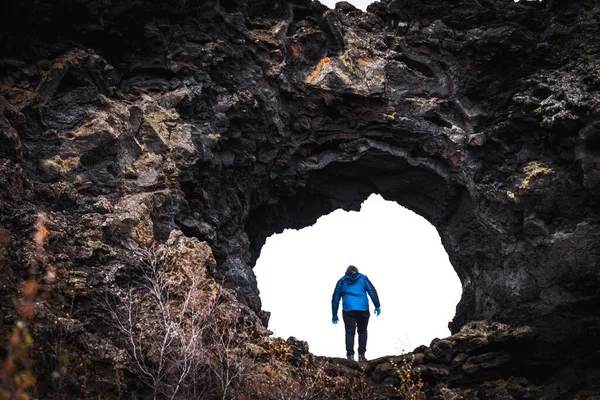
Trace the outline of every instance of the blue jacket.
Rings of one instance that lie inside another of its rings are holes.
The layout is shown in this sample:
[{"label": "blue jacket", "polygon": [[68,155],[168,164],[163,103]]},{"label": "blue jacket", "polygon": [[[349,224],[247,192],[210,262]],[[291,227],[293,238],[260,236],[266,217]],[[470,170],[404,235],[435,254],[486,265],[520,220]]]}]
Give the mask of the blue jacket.
[{"label": "blue jacket", "polygon": [[335,317],[338,313],[339,303],[342,298],[342,307],[343,311],[350,311],[354,310],[365,311],[369,310],[369,305],[367,295],[369,295],[375,307],[380,307],[380,304],[376,289],[370,281],[365,275],[359,273],[354,279],[347,276],[342,277],[337,283],[332,298],[332,312]]}]

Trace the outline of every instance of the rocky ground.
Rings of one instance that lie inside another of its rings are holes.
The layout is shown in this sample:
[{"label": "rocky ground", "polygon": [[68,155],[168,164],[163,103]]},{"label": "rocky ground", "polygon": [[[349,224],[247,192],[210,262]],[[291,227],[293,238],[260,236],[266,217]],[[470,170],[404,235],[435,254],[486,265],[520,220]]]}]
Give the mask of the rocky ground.
[{"label": "rocky ground", "polygon": [[[173,395],[182,365],[194,365],[220,394],[281,398],[310,389],[304,398],[394,398],[407,376],[402,368],[420,373],[422,388],[432,398],[596,398],[599,392],[599,281],[600,111],[599,6],[593,1],[514,2],[509,0],[380,1],[370,5],[367,14],[342,1],[334,11],[309,0],[106,1],[68,0],[53,2],[29,0],[7,4],[0,17],[0,260],[1,337],[11,336],[1,353],[6,394],[24,390],[43,398],[131,398],[149,395],[149,387]],[[464,288],[451,329],[454,335],[406,355],[370,361],[367,366],[313,357],[301,342],[291,339],[287,344],[269,337],[252,268],[267,237],[286,228],[302,228],[335,208],[356,209],[372,192],[404,205],[428,219],[437,229]],[[135,333],[160,332],[148,338],[171,337],[182,355],[182,343],[207,345],[204,359],[177,364],[156,349],[136,354],[128,338],[121,300],[137,306],[147,324],[135,324]],[[224,389],[218,354],[208,343],[224,343],[224,332],[213,324],[202,334],[215,340],[186,341],[196,328],[182,315],[202,315],[237,332],[227,349],[245,370],[246,390],[238,379]],[[169,261],[152,274],[170,296],[160,307],[148,286],[148,252]],[[144,367],[162,366],[170,379],[151,385]],[[164,323],[177,321],[182,333],[174,336]],[[187,312],[206,303],[213,314]],[[171,316],[159,324],[157,309]]]}]

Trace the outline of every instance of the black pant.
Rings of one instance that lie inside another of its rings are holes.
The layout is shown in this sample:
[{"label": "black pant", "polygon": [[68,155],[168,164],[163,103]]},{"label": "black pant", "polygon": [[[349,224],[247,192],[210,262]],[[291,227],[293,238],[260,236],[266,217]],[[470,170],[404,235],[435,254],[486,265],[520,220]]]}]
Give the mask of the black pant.
[{"label": "black pant", "polygon": [[367,327],[370,315],[369,311],[352,310],[347,312],[343,311],[342,313],[345,326],[346,336],[346,346],[347,356],[354,356],[354,339],[356,330],[358,330],[358,351],[359,355],[364,355],[366,351],[367,335]]}]

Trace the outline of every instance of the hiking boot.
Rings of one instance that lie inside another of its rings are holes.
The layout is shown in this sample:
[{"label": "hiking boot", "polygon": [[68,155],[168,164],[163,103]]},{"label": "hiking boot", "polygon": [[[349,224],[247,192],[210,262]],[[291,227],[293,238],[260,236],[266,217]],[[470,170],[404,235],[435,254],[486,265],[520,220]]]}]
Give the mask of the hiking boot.
[{"label": "hiking boot", "polygon": [[354,356],[352,355],[347,355],[347,359],[353,361],[354,361]]},{"label": "hiking boot", "polygon": [[361,362],[366,362],[367,360],[364,354],[360,354],[358,357],[358,361]]}]

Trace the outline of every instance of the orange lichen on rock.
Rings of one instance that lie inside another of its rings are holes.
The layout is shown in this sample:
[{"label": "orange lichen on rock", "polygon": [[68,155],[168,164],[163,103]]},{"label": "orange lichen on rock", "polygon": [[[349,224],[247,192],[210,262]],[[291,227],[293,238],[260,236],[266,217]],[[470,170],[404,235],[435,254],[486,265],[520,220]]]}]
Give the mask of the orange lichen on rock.
[{"label": "orange lichen on rock", "polygon": [[362,58],[358,58],[356,61],[358,64],[371,63],[374,61],[371,57],[360,57]]},{"label": "orange lichen on rock", "polygon": [[293,42],[291,43],[291,47],[292,55],[295,57],[299,57],[301,54],[301,49],[298,43],[297,42]]},{"label": "orange lichen on rock", "polygon": [[312,72],[306,79],[306,83],[311,83],[317,76],[320,73],[324,66],[328,65],[331,61],[329,57],[324,57],[326,58],[321,59],[317,66]]}]

